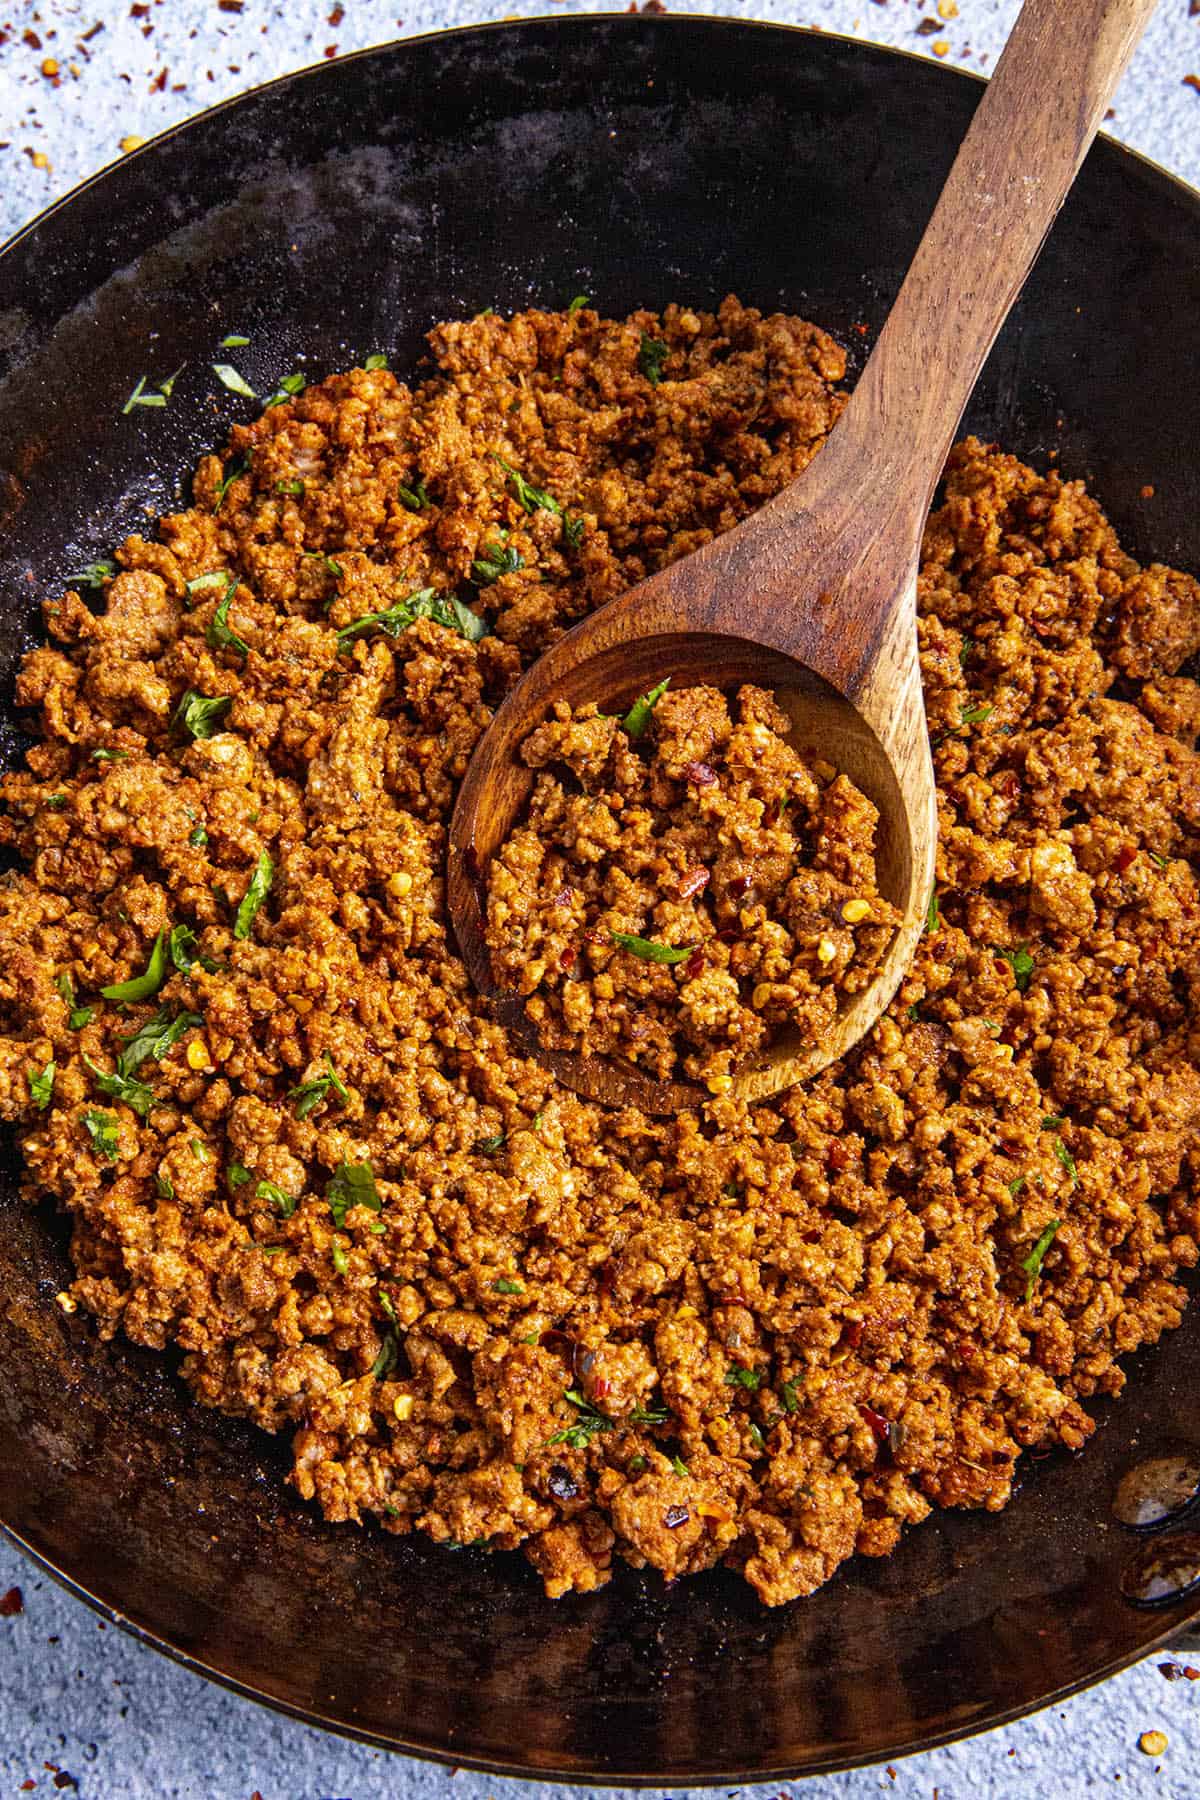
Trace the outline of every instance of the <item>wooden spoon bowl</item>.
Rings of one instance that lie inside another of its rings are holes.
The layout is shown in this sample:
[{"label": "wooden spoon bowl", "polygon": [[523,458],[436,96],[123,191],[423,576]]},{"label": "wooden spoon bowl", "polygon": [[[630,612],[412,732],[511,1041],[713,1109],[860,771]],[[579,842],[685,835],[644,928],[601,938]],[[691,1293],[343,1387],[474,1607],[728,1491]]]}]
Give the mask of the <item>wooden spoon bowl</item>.
[{"label": "wooden spoon bowl", "polygon": [[828,443],[801,477],[739,526],[614,600],[567,633],[527,672],[484,733],[461,788],[450,828],[446,886],[450,915],[467,970],[500,1019],[566,1084],[606,1103],[669,1113],[709,1097],[696,1083],[655,1081],[624,1062],[547,1052],[538,1044],[519,997],[496,989],[484,934],[484,883],[489,862],[515,825],[533,782],[519,747],[557,699],[621,709],[669,673],[675,688],[703,682],[727,689],[745,680],[772,690],[794,722],[794,744],[843,770],[879,808],[877,863],[880,891],[901,910],[903,922],[873,983],[844,1006],[820,1044],[779,1035],[764,1058],[734,1076],[734,1092],[755,1100],[819,1071],[869,1030],[896,991],[921,931],[932,885],[936,844],[935,793],[916,648],[916,580],[924,519],[959,420],[990,348],[1074,179],[1122,69],[1154,8],[1154,0],[1026,0],[872,355]]}]

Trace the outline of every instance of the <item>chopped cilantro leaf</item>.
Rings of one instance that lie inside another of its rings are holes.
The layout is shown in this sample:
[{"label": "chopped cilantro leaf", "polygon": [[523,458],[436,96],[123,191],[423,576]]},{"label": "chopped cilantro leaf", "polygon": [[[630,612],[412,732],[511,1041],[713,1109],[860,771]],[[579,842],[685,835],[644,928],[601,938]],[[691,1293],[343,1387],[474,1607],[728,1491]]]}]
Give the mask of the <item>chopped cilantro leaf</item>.
[{"label": "chopped cilantro leaf", "polygon": [[253,1179],[251,1171],[238,1161],[229,1164],[227,1171],[227,1179],[229,1186],[235,1190],[245,1185]]},{"label": "chopped cilantro leaf", "polygon": [[637,361],[639,370],[654,388],[661,382],[663,365],[670,355],[670,348],[666,343],[642,333]]},{"label": "chopped cilantro leaf", "polygon": [[160,393],[145,393],[146,377],[141,377],[122,408],[122,415],[129,415],[135,407],[161,408],[166,406],[166,397]]},{"label": "chopped cilantro leaf", "polygon": [[642,960],[669,965],[680,963],[689,957],[694,949],[695,945],[669,946],[632,934],[610,932],[610,938],[615,945]]},{"label": "chopped cilantro leaf", "polygon": [[221,600],[215,610],[213,616],[206,629],[205,638],[210,648],[230,648],[245,656],[249,654],[250,647],[230,626],[228,620],[230,606],[238,585],[237,579],[231,577]]},{"label": "chopped cilantro leaf", "polygon": [[997,958],[1008,963],[1012,970],[1015,984],[1019,992],[1026,992],[1036,961],[1026,945],[1013,949],[997,948],[995,953]]},{"label": "chopped cilantro leaf", "polygon": [[382,353],[372,353],[366,357],[362,365],[365,371],[373,371],[388,368],[388,357]]},{"label": "chopped cilantro leaf", "polygon": [[328,1098],[331,1090],[335,1091],[343,1103],[349,1102],[349,1092],[336,1073],[328,1050],[325,1057],[330,1067],[327,1072],[294,1087],[287,1094],[288,1101],[295,1101],[294,1116],[299,1120],[304,1119]]},{"label": "chopped cilantro leaf", "polygon": [[516,1295],[523,1292],[522,1284],[506,1277],[502,1277],[493,1282],[493,1290],[503,1295]]},{"label": "chopped cilantro leaf", "polygon": [[103,998],[120,1002],[133,1002],[147,999],[153,996],[163,984],[167,974],[167,944],[168,934],[165,929],[158,932],[146,969],[142,975],[104,987],[100,991]]},{"label": "chopped cilantro leaf", "polygon": [[228,390],[242,397],[253,399],[258,397],[255,391],[234,367],[226,363],[211,364],[213,372]]},{"label": "chopped cilantro leaf", "polygon": [[116,576],[118,569],[114,562],[107,560],[101,560],[87,565],[82,569],[67,576],[66,580],[97,590],[107,581]]},{"label": "chopped cilantro leaf", "polygon": [[732,1366],[726,1369],[724,1380],[726,1385],[735,1386],[740,1386],[752,1392],[757,1391],[762,1382],[762,1376],[760,1371],[746,1367]]},{"label": "chopped cilantro leaf", "polygon": [[647,693],[638,698],[621,720],[621,724],[627,735],[632,738],[639,738],[644,734],[653,711],[659,700],[668,689],[671,677],[667,676]]},{"label": "chopped cilantro leaf", "polygon": [[249,938],[254,920],[272,884],[275,872],[275,865],[269,853],[264,849],[260,854],[248,887],[238,907],[233,932],[234,938],[240,941]]},{"label": "chopped cilantro leaf", "polygon": [[192,690],[187,690],[183,695],[173,716],[172,725],[174,729],[188,733],[194,740],[207,739],[215,735],[232,704],[231,696],[210,697],[204,696]]},{"label": "chopped cilantro leaf", "polygon": [[380,1350],[372,1366],[371,1373],[374,1378],[382,1381],[399,1360],[399,1348],[394,1334],[389,1331],[384,1335]]},{"label": "chopped cilantro leaf", "polygon": [[1044,1258],[1060,1228],[1061,1221],[1053,1220],[1044,1229],[1029,1255],[1021,1261],[1020,1267],[1026,1273],[1027,1279],[1024,1297],[1027,1302],[1030,1298],[1035,1284],[1039,1276]]},{"label": "chopped cilantro leaf", "polygon": [[189,1031],[204,1024],[200,1014],[182,1010],[174,1016],[165,1008],[160,1008],[149,1020],[123,1041],[123,1046],[117,1058],[117,1072],[123,1076],[131,1076],[146,1059],[160,1060]]},{"label": "chopped cilantro leaf", "polygon": [[362,1205],[377,1213],[383,1207],[376,1188],[372,1167],[369,1162],[355,1163],[342,1162],[336,1168],[327,1186],[326,1197],[335,1225],[340,1229],[344,1224],[347,1213],[353,1206]]},{"label": "chopped cilantro leaf", "polygon": [[258,1182],[255,1189],[256,1198],[264,1199],[274,1206],[282,1218],[290,1218],[296,1210],[297,1200],[274,1182],[265,1179]]},{"label": "chopped cilantro leaf", "polygon": [[472,562],[472,575],[479,586],[490,585],[506,574],[517,572],[525,566],[524,558],[514,546],[492,542],[481,546],[481,554]]},{"label": "chopped cilantro leaf", "polygon": [[82,1060],[92,1074],[98,1089],[103,1093],[126,1104],[140,1116],[145,1117],[154,1103],[154,1095],[152,1089],[140,1080],[115,1072],[110,1073],[101,1069],[85,1055]]},{"label": "chopped cilantro leaf", "polygon": [[40,1073],[27,1070],[27,1078],[31,1099],[39,1110],[45,1110],[51,1102],[56,1074],[56,1065],[53,1059],[48,1062]]},{"label": "chopped cilantro leaf", "polygon": [[536,487],[529,483],[519,471],[497,454],[493,453],[494,459],[505,472],[511,483],[515,497],[526,512],[531,514],[539,510],[545,510],[562,517],[564,507],[547,491]]},{"label": "chopped cilantro leaf", "polygon": [[110,1162],[115,1162],[119,1154],[119,1128],[117,1118],[107,1111],[92,1108],[85,1111],[83,1115],[84,1123],[96,1152]]}]

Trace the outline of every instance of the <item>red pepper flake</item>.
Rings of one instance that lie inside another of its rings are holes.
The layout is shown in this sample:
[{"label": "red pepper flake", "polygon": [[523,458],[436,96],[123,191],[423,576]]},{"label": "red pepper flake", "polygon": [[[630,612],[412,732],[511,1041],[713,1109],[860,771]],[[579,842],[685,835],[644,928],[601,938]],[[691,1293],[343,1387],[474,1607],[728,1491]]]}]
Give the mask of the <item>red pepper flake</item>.
[{"label": "red pepper flake", "polygon": [[20,1587],[12,1586],[0,1598],[0,1617],[10,1617],[17,1616],[23,1613],[24,1609],[23,1595]]},{"label": "red pepper flake", "polygon": [[36,1786],[35,1780],[31,1778],[26,1778],[19,1786],[18,1791],[27,1792],[35,1790]]},{"label": "red pepper flake", "polygon": [[560,967],[564,970],[570,970],[574,965],[577,959],[578,951],[572,946],[567,946],[563,951],[560,957]]},{"label": "red pepper flake", "polygon": [[164,67],[150,85],[151,91],[160,93],[165,90],[168,78],[168,68]]},{"label": "red pepper flake", "polygon": [[607,934],[595,928],[591,928],[584,931],[583,936],[586,941],[592,944],[599,945],[609,944],[610,940]]},{"label": "red pepper flake", "polygon": [[78,1790],[78,1781],[72,1774],[65,1770],[59,1769],[53,1774],[53,1786],[57,1789],[64,1790],[68,1788]]},{"label": "red pepper flake", "polygon": [[852,1349],[856,1349],[860,1346],[863,1333],[863,1325],[861,1321],[851,1321],[845,1325],[842,1334],[842,1342]]},{"label": "red pepper flake", "polygon": [[1200,1669],[1190,1665],[1185,1665],[1183,1669],[1184,1677],[1189,1681],[1193,1681],[1200,1680]]},{"label": "red pepper flake", "polygon": [[1126,843],[1117,854],[1114,865],[1118,874],[1125,873],[1137,857],[1137,847]]},{"label": "red pepper flake", "polygon": [[332,59],[336,57],[337,53],[337,43],[324,47],[323,53],[326,59]]},{"label": "red pepper flake", "polygon": [[887,1419],[867,1404],[861,1403],[858,1409],[861,1416],[881,1445],[887,1443],[890,1437],[891,1425]]},{"label": "red pepper flake", "polygon": [[29,47],[36,50],[42,48],[42,41],[38,34],[31,29],[26,29],[22,35],[22,41]]},{"label": "red pepper flake", "polygon": [[688,870],[680,879],[677,885],[677,896],[681,901],[693,898],[705,889],[710,879],[710,872],[705,866],[697,865]]},{"label": "red pepper flake", "polygon": [[752,876],[743,874],[731,878],[727,885],[727,892],[733,898],[740,898],[747,894],[752,884]]},{"label": "red pepper flake", "polygon": [[1166,1662],[1157,1665],[1160,1673],[1169,1681],[1177,1681],[1184,1678],[1184,1670],[1177,1662]]},{"label": "red pepper flake", "polygon": [[666,1510],[663,1519],[664,1526],[669,1529],[675,1529],[689,1522],[690,1515],[688,1507],[683,1505],[673,1505]]},{"label": "red pepper flake", "polygon": [[1183,84],[1188,86],[1198,93],[1200,93],[1200,77],[1193,73],[1190,73],[1183,78]]},{"label": "red pepper flake", "polygon": [[710,765],[701,761],[691,761],[685,765],[684,772],[687,781],[693,785],[700,787],[708,787],[717,783],[718,777]]},{"label": "red pepper flake", "polygon": [[592,1384],[592,1393],[594,1398],[598,1400],[606,1398],[611,1392],[612,1384],[610,1380],[604,1377],[599,1377]]},{"label": "red pepper flake", "polygon": [[682,966],[682,975],[685,980],[695,979],[703,970],[706,960],[705,947],[702,945],[697,947]]},{"label": "red pepper flake", "polygon": [[339,3],[328,16],[327,22],[330,26],[335,28],[340,25],[345,16],[345,10]]},{"label": "red pepper flake", "polygon": [[143,0],[135,0],[130,9],[130,16],[137,19],[145,19],[149,14],[151,9],[149,4],[143,3]]},{"label": "red pepper flake", "polygon": [[829,1169],[836,1172],[841,1172],[847,1168],[850,1160],[848,1151],[839,1142],[835,1141],[830,1143],[826,1153],[826,1162]]},{"label": "red pepper flake", "polygon": [[244,8],[244,0],[217,0],[218,10],[229,13],[240,14]]}]

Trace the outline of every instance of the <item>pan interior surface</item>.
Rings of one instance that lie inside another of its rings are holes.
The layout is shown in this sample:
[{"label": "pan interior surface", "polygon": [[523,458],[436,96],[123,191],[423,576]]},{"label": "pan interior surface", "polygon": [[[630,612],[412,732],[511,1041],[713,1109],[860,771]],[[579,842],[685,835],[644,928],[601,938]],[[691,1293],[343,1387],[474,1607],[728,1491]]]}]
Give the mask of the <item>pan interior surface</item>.
[{"label": "pan interior surface", "polygon": [[[11,767],[24,743],[11,692],[19,657],[37,635],[36,603],[179,495],[189,467],[238,412],[194,401],[121,416],[136,381],[208,360],[226,331],[251,337],[240,364],[259,393],[291,369],[315,378],[383,350],[401,377],[416,373],[426,330],[439,319],[589,296],[608,316],[677,299],[711,307],[732,290],[748,305],[803,313],[861,354],[882,323],[981,90],[972,81],[918,61],[822,35],[714,20],[610,16],[484,27],[381,49],[290,78],[204,116],[89,183],[0,256],[0,761]],[[1082,1457],[1025,1466],[1023,1489],[1000,1516],[939,1513],[883,1562],[854,1561],[813,1598],[767,1613],[737,1577],[722,1572],[666,1590],[625,1568],[598,1594],[551,1604],[522,1560],[324,1525],[286,1490],[283,1446],[192,1405],[166,1360],[96,1335],[53,1303],[69,1275],[63,1224],[21,1202],[11,1136],[0,1158],[0,1518],[31,1551],[124,1622],[206,1671],[309,1719],[388,1745],[501,1770],[616,1783],[723,1783],[872,1761],[996,1723],[1126,1662],[1182,1622],[1188,1604],[1140,1613],[1122,1601],[1117,1583],[1137,1541],[1111,1521],[1110,1498],[1134,1446],[1193,1440],[1200,1334],[1195,1318],[1129,1365],[1129,1387]],[[1179,371],[1200,315],[1200,201],[1149,165],[1104,142],[1094,152],[988,365],[966,425],[1028,460],[1086,478],[1134,555],[1200,569],[1200,479],[1189,390]]]}]

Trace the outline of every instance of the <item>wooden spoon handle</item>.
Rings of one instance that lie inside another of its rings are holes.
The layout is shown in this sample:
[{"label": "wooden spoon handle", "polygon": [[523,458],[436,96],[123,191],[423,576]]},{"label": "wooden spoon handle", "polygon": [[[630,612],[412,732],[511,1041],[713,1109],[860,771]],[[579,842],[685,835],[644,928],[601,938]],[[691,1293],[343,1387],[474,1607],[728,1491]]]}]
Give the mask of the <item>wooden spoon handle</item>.
[{"label": "wooden spoon handle", "polygon": [[838,458],[870,458],[873,478],[922,521],[949,448],[989,350],[1020,291],[1101,122],[1108,101],[1155,6],[1155,0],[1026,0],[987,88],[875,349],[834,436]]},{"label": "wooden spoon handle", "polygon": [[757,604],[773,621],[772,639],[858,704],[890,682],[909,679],[916,561],[928,505],[978,374],[1086,154],[1116,84],[1156,0],[1027,0],[981,100],[880,339],[829,442],[804,475],[742,526],[711,547],[713,566],[729,588],[744,558]]}]

